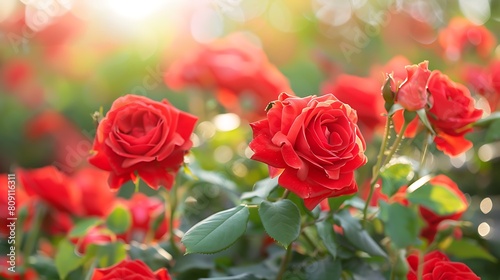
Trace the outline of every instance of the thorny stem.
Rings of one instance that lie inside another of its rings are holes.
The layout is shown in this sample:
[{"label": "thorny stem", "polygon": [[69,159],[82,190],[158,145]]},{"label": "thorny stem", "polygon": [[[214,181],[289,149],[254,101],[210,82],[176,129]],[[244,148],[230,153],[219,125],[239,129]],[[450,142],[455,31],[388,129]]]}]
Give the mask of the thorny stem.
[{"label": "thorny stem", "polygon": [[286,272],[287,267],[292,255],[292,244],[294,243],[291,243],[287,248],[285,255],[282,260],[280,267],[280,269],[276,278],[276,280],[282,280],[285,272]]},{"label": "thorny stem", "polygon": [[404,137],[404,134],[410,122],[405,121],[402,128],[398,134],[396,139],[391,147],[384,160],[382,162],[382,158],[381,154],[385,154],[385,150],[386,142],[388,138],[388,130],[390,117],[388,117],[388,121],[386,124],[386,129],[384,135],[384,140],[382,143],[379,154],[380,158],[377,160],[377,164],[375,165],[372,178],[370,182],[370,191],[363,210],[363,228],[366,224],[366,221],[369,204],[373,195],[375,185],[380,176],[380,169],[387,164],[396,152],[401,142]]},{"label": "thorny stem", "polygon": [[170,236],[169,240],[173,251],[173,255],[177,256],[181,253],[175,242],[174,226],[174,222],[175,214],[177,206],[177,188],[176,184],[173,184],[172,188],[169,193],[170,214],[169,225]]},{"label": "thorny stem", "polygon": [[365,222],[367,217],[367,211],[369,206],[369,202],[370,202],[373,195],[375,183],[377,180],[380,169],[380,166],[382,162],[383,155],[387,145],[388,141],[390,128],[390,124],[392,119],[388,114],[387,118],[384,131],[384,136],[380,147],[378,156],[377,157],[377,161],[373,169],[373,176],[371,181],[370,182],[370,189],[368,197],[363,210],[363,227],[365,226]]}]

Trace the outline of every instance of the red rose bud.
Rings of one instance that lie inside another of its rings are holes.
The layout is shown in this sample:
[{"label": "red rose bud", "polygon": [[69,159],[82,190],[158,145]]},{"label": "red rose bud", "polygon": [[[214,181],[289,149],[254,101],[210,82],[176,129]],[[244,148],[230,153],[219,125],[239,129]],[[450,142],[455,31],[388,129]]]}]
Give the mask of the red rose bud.
[{"label": "red rose bud", "polygon": [[162,268],[154,272],[143,262],[140,260],[124,260],[119,263],[113,266],[107,268],[103,268],[95,269],[93,274],[91,280],[114,280],[118,279],[125,280],[172,280],[166,268]]},{"label": "red rose bud", "polygon": [[426,89],[427,82],[431,73],[431,72],[428,68],[428,61],[424,61],[416,65],[406,66],[407,74],[407,78],[400,86],[396,96],[397,100],[395,100],[407,110],[411,111],[415,111],[423,108],[427,105],[428,95]]},{"label": "red rose bud", "polygon": [[161,186],[170,189],[177,173],[184,160],[184,156],[192,146],[191,137],[197,118],[174,107],[166,100],[159,102],[141,96],[127,95],[116,99],[106,116],[99,124],[93,146],[93,156],[88,159],[90,163],[106,171],[110,171],[109,184],[112,189],[117,189],[126,182],[130,180],[136,180],[136,173],[150,188],[157,189]]},{"label": "red rose bud", "polygon": [[[459,280],[479,280],[480,278],[465,264],[458,262],[453,262],[444,254],[438,251],[432,251],[424,256],[421,265],[423,266],[422,271],[422,279],[429,280],[446,280],[450,279]],[[407,259],[409,266],[409,270],[407,276],[407,280],[415,280],[419,279],[417,274],[419,270],[419,253],[414,253],[407,257]]]},{"label": "red rose bud", "polygon": [[311,210],[325,198],[351,194],[357,192],[357,185],[354,179],[354,171],[366,163],[365,148],[365,143],[357,125],[357,112],[331,94],[321,96],[295,97],[282,93],[267,114],[267,119],[252,123],[253,134],[254,138],[248,146],[254,151],[253,159],[268,164],[274,175],[279,175],[279,184],[285,188],[293,192],[303,199],[306,207]]}]

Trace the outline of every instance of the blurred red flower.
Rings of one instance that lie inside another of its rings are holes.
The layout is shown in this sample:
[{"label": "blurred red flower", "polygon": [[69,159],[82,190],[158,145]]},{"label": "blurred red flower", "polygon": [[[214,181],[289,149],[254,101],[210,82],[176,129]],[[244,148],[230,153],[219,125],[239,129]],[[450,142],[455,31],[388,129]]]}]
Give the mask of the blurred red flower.
[{"label": "blurred red flower", "polygon": [[500,102],[500,60],[494,60],[486,67],[475,65],[465,65],[462,71],[462,79],[476,92],[481,95],[485,97],[489,104],[491,111],[495,111],[499,108]]},{"label": "blurred red flower", "polygon": [[457,17],[450,20],[447,27],[440,31],[438,39],[441,46],[443,48],[445,57],[454,61],[460,59],[463,53],[469,48],[473,49],[475,53],[484,58],[488,57],[496,45],[496,40],[493,34],[485,27],[481,25],[477,25],[464,18]]},{"label": "blurred red flower", "polygon": [[158,102],[142,96],[126,95],[115,100],[110,110],[99,124],[93,147],[93,154],[89,159],[90,163],[106,171],[110,171],[109,184],[112,189],[117,189],[126,182],[130,180],[137,180],[137,175],[152,188],[157,189],[162,185],[168,189],[172,186],[176,174],[184,161],[184,156],[192,146],[190,138],[197,120],[195,116],[179,110],[173,106],[166,100]]},{"label": "blurred red flower", "polygon": [[251,43],[243,36],[239,34],[234,34],[225,38],[203,46],[178,60],[173,63],[165,77],[166,84],[173,89],[178,90],[190,86],[206,90],[215,90],[217,99],[227,110],[241,115],[251,120],[255,120],[265,116],[265,109],[268,103],[276,99],[281,92],[292,93],[287,79],[268,59],[263,50]]},{"label": "blurred red flower", "polygon": [[119,263],[113,266],[106,268],[101,268],[95,269],[93,274],[91,280],[113,280],[117,279],[126,280],[172,280],[166,268],[162,268],[154,272],[143,262],[140,260],[124,260]]},{"label": "blurred red flower", "polygon": [[[153,238],[155,241],[161,239],[169,230],[169,220],[166,214],[165,203],[160,199],[156,197],[147,196],[141,193],[135,193],[129,200],[125,199],[119,199],[117,203],[124,205],[130,211],[132,219],[132,224],[128,231],[122,234],[118,235],[118,238],[123,240],[128,243],[134,240],[138,242],[145,242],[149,238]],[[154,225],[157,228],[153,228]]]},{"label": "blurred red flower", "polygon": [[77,252],[81,254],[85,254],[87,249],[89,245],[93,244],[98,245],[102,245],[107,244],[115,240],[115,235],[111,232],[103,227],[93,227],[88,230],[84,236],[77,238],[71,238],[71,242],[76,245]]},{"label": "blurred red flower", "polygon": [[321,96],[295,97],[282,93],[268,112],[267,119],[252,123],[253,139],[248,146],[256,153],[251,158],[269,165],[271,178],[279,175],[279,184],[285,188],[293,192],[303,199],[306,207],[312,209],[325,198],[355,193],[357,189],[357,185],[354,179],[354,170],[365,164],[367,160],[364,154],[365,144],[363,137],[356,124],[357,120],[356,112],[348,105],[340,101],[331,94]]},{"label": "blurred red flower", "polygon": [[[428,253],[423,257],[422,270],[422,280],[446,280],[450,279],[461,280],[479,280],[480,278],[465,264],[458,262],[453,262],[444,254],[438,251],[433,251]],[[417,252],[408,256],[407,259],[409,266],[409,270],[407,276],[408,280],[418,280],[419,256]]]},{"label": "blurred red flower", "polygon": [[81,203],[83,207],[83,216],[105,216],[109,211],[113,204],[116,193],[109,189],[107,181],[110,172],[106,172],[93,167],[84,167],[76,172],[72,177],[72,179],[77,186],[81,193]]}]

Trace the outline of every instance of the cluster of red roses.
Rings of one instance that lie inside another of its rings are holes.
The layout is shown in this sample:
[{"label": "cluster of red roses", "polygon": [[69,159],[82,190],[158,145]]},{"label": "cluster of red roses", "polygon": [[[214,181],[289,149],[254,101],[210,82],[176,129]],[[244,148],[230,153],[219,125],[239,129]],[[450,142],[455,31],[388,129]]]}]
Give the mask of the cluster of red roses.
[{"label": "cluster of red roses", "polygon": [[[91,167],[84,167],[72,174],[66,174],[51,166],[34,169],[19,169],[15,172],[19,180],[19,184],[16,189],[16,206],[18,210],[17,215],[26,217],[23,226],[25,231],[34,231],[34,219],[41,219],[41,235],[51,238],[58,236],[67,236],[73,228],[76,220],[92,218],[98,218],[105,220],[115,207],[124,207],[130,213],[131,221],[130,227],[124,233],[116,234],[99,223],[90,228],[84,236],[71,239],[80,254],[84,254],[89,244],[104,244],[120,240],[126,243],[134,241],[141,242],[147,242],[163,238],[169,231],[169,218],[162,216],[165,211],[165,205],[162,199],[147,196],[141,193],[135,193],[130,199],[118,198],[110,189],[107,182],[108,173]],[[47,256],[54,256],[55,251],[48,242],[40,242],[40,248]],[[36,279],[36,274],[29,270],[27,275],[23,274],[26,279]],[[5,207],[0,214],[1,218],[5,219],[10,216]],[[153,229],[153,221],[163,217],[157,226]],[[11,275],[2,269],[0,275]],[[6,182],[7,174],[0,174]],[[1,235],[8,235],[3,227]],[[34,217],[41,213],[42,217]],[[6,206],[8,201],[2,201]]]}]

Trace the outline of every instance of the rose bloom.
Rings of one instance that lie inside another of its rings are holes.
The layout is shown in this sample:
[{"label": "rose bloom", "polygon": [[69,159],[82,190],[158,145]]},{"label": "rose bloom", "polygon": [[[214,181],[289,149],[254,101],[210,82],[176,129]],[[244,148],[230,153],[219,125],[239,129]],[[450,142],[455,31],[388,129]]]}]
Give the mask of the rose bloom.
[{"label": "rose bloom", "polygon": [[426,88],[429,77],[431,72],[428,68],[428,60],[423,62],[416,65],[410,65],[406,66],[407,73],[407,77],[405,81],[399,86],[396,97],[396,102],[404,107],[407,111],[416,111],[424,108],[427,104],[428,100],[428,96]]},{"label": "rose bloom", "polygon": [[215,90],[217,99],[228,111],[239,114],[251,120],[255,120],[265,116],[265,108],[268,103],[276,99],[277,95],[282,92],[291,92],[288,80],[268,59],[263,50],[251,43],[241,34],[233,34],[223,39],[201,46],[173,63],[165,77],[166,84],[173,89],[178,90],[188,87],[193,87],[205,90]]},{"label": "rose bloom", "polygon": [[282,93],[269,110],[266,119],[252,123],[253,139],[249,145],[254,152],[252,159],[268,164],[271,177],[279,176],[279,184],[285,188],[293,192],[303,199],[306,207],[312,209],[325,198],[351,194],[357,192],[357,186],[354,176],[354,171],[366,163],[365,150],[365,143],[357,125],[357,112],[331,94],[318,97],[312,96],[301,98]]},{"label": "rose bloom", "polygon": [[[426,254],[423,259],[422,280],[447,280],[451,279],[458,280],[479,280],[480,278],[465,264],[458,262],[453,262],[444,254],[438,251],[433,251]],[[407,274],[407,280],[418,280],[417,272],[418,274],[419,259],[418,254],[411,254],[407,259],[409,266],[409,270]]]},{"label": "rose bloom", "polygon": [[381,92],[382,83],[378,82],[377,79],[366,77],[368,78],[343,74],[332,80],[326,81],[321,88],[321,93],[326,94],[331,93],[342,102],[347,104],[356,110],[358,118],[358,124],[362,132],[366,139],[371,139],[374,132],[385,124],[383,114],[385,113],[384,102]]},{"label": "rose bloom", "polygon": [[482,110],[476,109],[474,100],[471,96],[469,91],[465,86],[453,82],[445,75],[438,71],[433,71],[429,79],[427,87],[430,95],[431,107],[427,113],[429,120],[438,135],[434,140],[438,149],[449,155],[454,156],[466,151],[472,147],[472,143],[464,138],[465,134],[472,130],[471,124],[478,120],[482,117]]},{"label": "rose bloom", "polygon": [[157,240],[162,238],[168,231],[169,220],[167,216],[164,216],[160,222],[158,222],[157,227],[154,232],[150,232],[153,230],[152,226],[161,216],[165,214],[165,203],[160,199],[151,196],[147,196],[141,193],[135,193],[129,200],[123,199],[119,199],[118,202],[126,207],[130,212],[132,219],[131,227],[125,233],[118,235],[118,238],[123,240],[128,243],[134,240],[142,243],[148,241],[145,239],[149,236]]},{"label": "rose bloom", "polygon": [[110,171],[109,184],[112,189],[117,189],[126,182],[130,180],[136,180],[136,174],[152,188],[158,189],[161,184],[169,190],[173,184],[174,178],[184,160],[184,156],[192,146],[191,137],[197,118],[174,107],[166,100],[159,102],[141,96],[127,95],[116,99],[107,115],[99,124],[93,146],[93,154],[89,159],[90,163],[106,171]]},{"label": "rose bloom", "polygon": [[[436,70],[433,70],[427,82],[427,89],[429,96],[429,105],[426,109],[426,114],[431,124],[437,135],[434,139],[437,149],[450,156],[456,156],[466,151],[472,147],[472,143],[465,139],[465,135],[472,130],[472,124],[482,117],[482,110],[475,108],[475,102],[466,86],[450,81],[449,77]],[[411,121],[405,133],[405,137],[415,137],[418,131],[425,128],[417,117]],[[393,119],[396,131],[399,132],[404,122],[403,111],[399,110],[394,114]]]},{"label": "rose bloom", "polygon": [[126,280],[172,280],[166,268],[162,268],[154,272],[143,262],[140,260],[124,260],[119,263],[107,268],[101,268],[95,269],[93,274],[91,280],[113,280],[117,279]]},{"label": "rose bloom", "polygon": [[494,36],[487,28],[482,25],[476,25],[464,18],[457,18],[450,19],[448,26],[439,32],[439,36],[438,39],[439,43],[443,49],[446,57],[451,60],[459,60],[463,53],[468,48],[472,48],[480,56],[484,58],[488,57],[495,47],[496,45],[496,40]]}]

